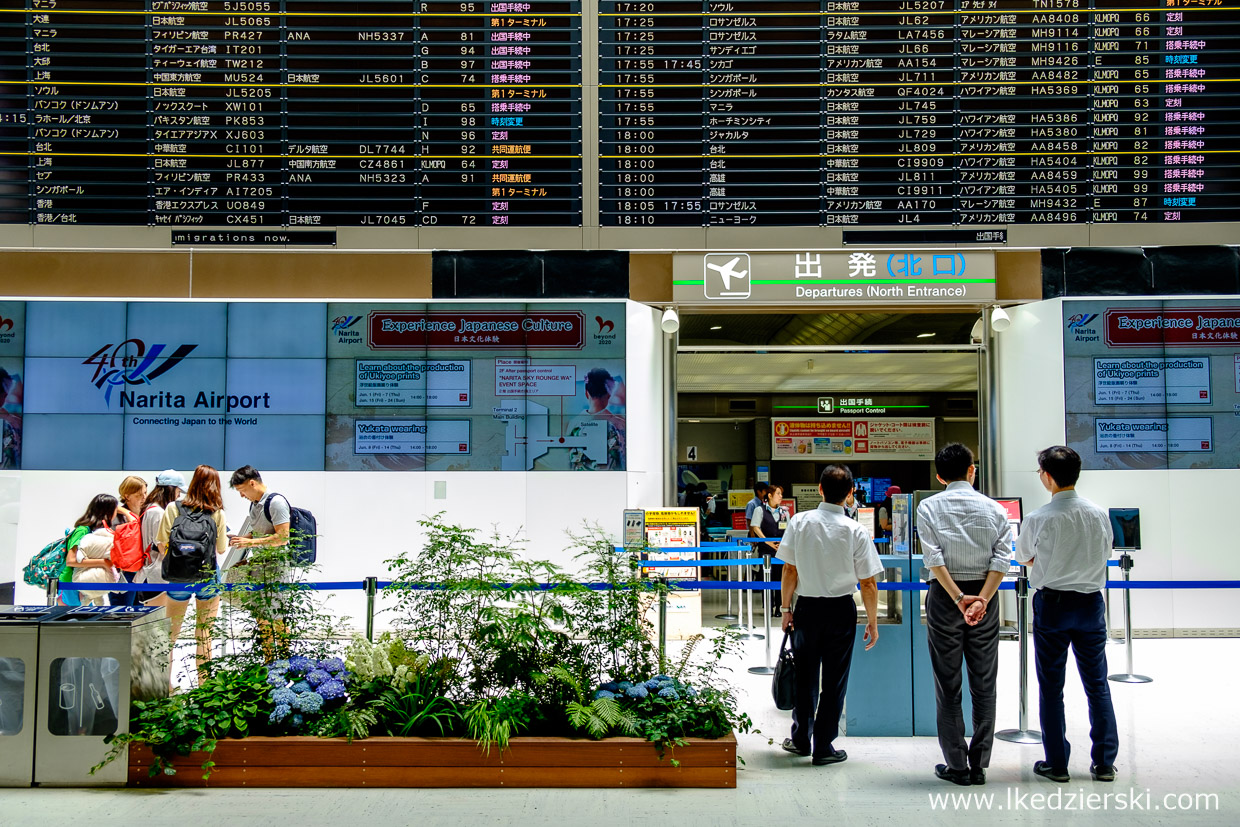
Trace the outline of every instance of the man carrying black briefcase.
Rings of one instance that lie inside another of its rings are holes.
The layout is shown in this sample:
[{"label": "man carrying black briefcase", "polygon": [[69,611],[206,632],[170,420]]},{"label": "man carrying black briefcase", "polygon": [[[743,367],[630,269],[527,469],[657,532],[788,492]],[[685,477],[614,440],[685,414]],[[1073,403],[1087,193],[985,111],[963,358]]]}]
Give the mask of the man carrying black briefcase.
[{"label": "man carrying black briefcase", "polygon": [[853,475],[846,466],[828,465],[821,474],[819,490],[824,500],[816,509],[798,513],[790,519],[778,552],[785,564],[781,581],[783,631],[791,630],[796,672],[796,689],[791,736],[783,742],[782,749],[800,756],[812,756],[812,764],[819,766],[843,762],[848,754],[833,747],[845,698],[855,638],[857,615],[853,594],[859,583],[867,618],[864,636],[867,652],[878,641],[876,576],[884,570],[867,530],[845,515],[844,502],[854,490]]}]

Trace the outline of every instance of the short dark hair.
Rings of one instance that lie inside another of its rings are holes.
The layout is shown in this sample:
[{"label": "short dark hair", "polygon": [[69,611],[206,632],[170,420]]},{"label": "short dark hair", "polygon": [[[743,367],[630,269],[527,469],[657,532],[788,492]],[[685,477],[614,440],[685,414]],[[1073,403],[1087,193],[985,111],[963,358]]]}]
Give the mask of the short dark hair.
[{"label": "short dark hair", "polygon": [[1061,445],[1055,445],[1042,450],[1038,455],[1038,462],[1040,469],[1046,472],[1054,481],[1058,487],[1063,488],[1074,486],[1079,478],[1082,465],[1082,460],[1078,453],[1069,447]]},{"label": "short dark hair", "polygon": [[250,480],[254,480],[261,483],[262,479],[258,470],[250,465],[244,465],[236,470],[231,476],[229,484],[230,488],[234,488]]},{"label": "short dark hair", "polygon": [[765,493],[769,487],[768,483],[760,481],[754,484],[753,490],[755,497],[763,500]]},{"label": "short dark hair", "polygon": [[937,452],[935,459],[936,474],[940,477],[949,482],[966,479],[969,467],[974,464],[974,457],[972,451],[962,443],[954,442],[946,445]]},{"label": "short dark hair", "polygon": [[583,386],[586,393],[590,398],[597,398],[609,393],[609,385],[612,381],[612,375],[605,369],[596,367],[588,372],[584,381]]},{"label": "short dark hair", "polygon": [[852,472],[847,466],[831,464],[825,467],[820,478],[820,484],[825,502],[839,504],[843,502],[854,487],[854,480]]}]

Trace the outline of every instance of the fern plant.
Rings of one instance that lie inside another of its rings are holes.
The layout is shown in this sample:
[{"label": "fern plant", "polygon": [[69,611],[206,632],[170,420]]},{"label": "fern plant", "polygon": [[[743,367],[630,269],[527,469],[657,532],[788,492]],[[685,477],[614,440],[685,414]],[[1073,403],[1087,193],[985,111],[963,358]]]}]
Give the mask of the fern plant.
[{"label": "fern plant", "polygon": [[550,669],[544,679],[557,680],[570,688],[577,698],[568,702],[565,710],[570,725],[576,729],[585,731],[591,738],[599,739],[611,734],[635,735],[639,730],[639,721],[636,715],[625,709],[612,698],[600,697],[589,699],[579,680],[566,669],[558,665]]}]

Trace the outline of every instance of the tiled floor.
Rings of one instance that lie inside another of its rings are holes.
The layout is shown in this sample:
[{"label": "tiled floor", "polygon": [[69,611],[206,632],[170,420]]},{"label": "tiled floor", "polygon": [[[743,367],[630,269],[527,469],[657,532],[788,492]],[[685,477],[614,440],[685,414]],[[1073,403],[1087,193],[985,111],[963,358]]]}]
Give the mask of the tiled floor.
[{"label": "tiled floor", "polygon": [[[738,667],[735,675],[746,696],[745,707],[764,734],[743,736],[738,788],[730,791],[666,790],[243,790],[157,791],[32,789],[0,791],[0,827],[76,822],[96,825],[219,824],[310,825],[499,825],[824,824],[959,825],[963,819],[980,824],[1057,823],[1070,814],[1074,823],[1147,824],[1240,824],[1240,778],[1234,757],[1240,734],[1240,709],[1234,701],[1240,674],[1240,640],[1234,639],[1136,640],[1136,666],[1156,679],[1150,685],[1112,685],[1122,739],[1116,784],[1098,784],[1088,778],[1085,700],[1071,668],[1066,694],[1070,737],[1077,749],[1071,784],[1059,786],[1033,776],[1030,768],[1042,749],[997,742],[986,788],[959,788],[933,779],[931,768],[941,757],[932,738],[842,738],[836,743],[850,753],[848,763],[818,769],[766,743],[785,737],[789,720],[770,703],[768,678],[753,676]],[[1001,647],[999,726],[1016,725],[1017,646],[1006,642]],[[979,803],[935,809],[932,796],[973,792],[995,795],[991,809]],[[1110,809],[1088,810],[1090,793],[1111,793]],[[753,640],[741,666],[753,665],[762,659],[762,642]],[[1109,649],[1113,667],[1123,663],[1122,645]],[[1177,804],[1200,806],[1196,811],[1170,810]],[[1038,801],[1036,794],[1057,794],[1060,800]],[[1036,695],[1030,711],[1036,726]]]}]

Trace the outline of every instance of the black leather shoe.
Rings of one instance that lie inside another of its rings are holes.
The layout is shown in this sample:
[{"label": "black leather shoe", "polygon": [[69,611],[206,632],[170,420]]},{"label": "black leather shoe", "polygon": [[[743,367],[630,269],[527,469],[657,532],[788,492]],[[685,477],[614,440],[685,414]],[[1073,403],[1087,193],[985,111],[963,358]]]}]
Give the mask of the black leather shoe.
[{"label": "black leather shoe", "polygon": [[953,770],[944,764],[939,764],[934,767],[934,772],[937,778],[962,786],[970,786],[972,783],[969,770]]},{"label": "black leather shoe", "polygon": [[823,756],[816,756],[812,758],[812,765],[817,766],[822,766],[839,763],[843,762],[847,760],[847,753],[842,750],[835,750],[831,754]]},{"label": "black leather shoe", "polygon": [[1091,764],[1090,771],[1091,775],[1095,781],[1104,782],[1113,782],[1115,779],[1115,770],[1114,766],[1107,767]]},{"label": "black leather shoe", "polygon": [[984,768],[971,768],[969,772],[970,780],[971,784],[977,786],[985,785],[986,781],[986,773]]},{"label": "black leather shoe", "polygon": [[804,757],[810,755],[810,749],[801,749],[795,745],[791,738],[784,740],[781,746],[782,749],[793,754]]},{"label": "black leather shoe", "polygon": [[1058,783],[1067,783],[1071,780],[1067,770],[1058,770],[1054,769],[1045,761],[1037,761],[1034,765],[1033,770],[1035,774],[1043,777]]}]

